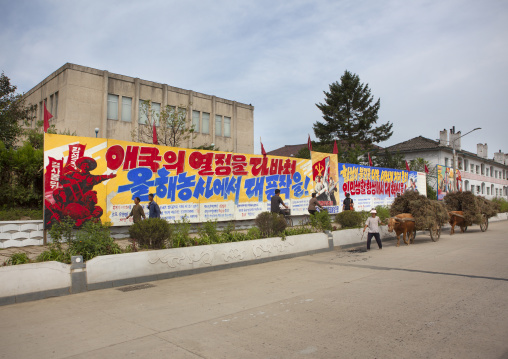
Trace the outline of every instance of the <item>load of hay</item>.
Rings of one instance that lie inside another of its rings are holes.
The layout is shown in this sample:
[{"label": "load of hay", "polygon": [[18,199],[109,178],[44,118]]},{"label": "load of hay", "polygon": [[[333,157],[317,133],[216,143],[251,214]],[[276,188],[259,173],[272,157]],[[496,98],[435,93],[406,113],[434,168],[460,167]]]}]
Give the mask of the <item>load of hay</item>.
[{"label": "load of hay", "polygon": [[437,201],[429,199],[425,196],[413,191],[408,191],[396,198],[392,204],[390,210],[390,215],[393,216],[403,213],[410,213],[415,218],[416,230],[426,230],[432,228],[440,227],[449,220],[448,212],[447,211],[443,204]]},{"label": "load of hay", "polygon": [[443,198],[448,211],[463,211],[466,222],[479,224],[482,220],[482,216],[484,215],[488,218],[495,216],[498,213],[499,209],[497,204],[481,197],[476,196],[469,191],[459,192],[449,193]]}]

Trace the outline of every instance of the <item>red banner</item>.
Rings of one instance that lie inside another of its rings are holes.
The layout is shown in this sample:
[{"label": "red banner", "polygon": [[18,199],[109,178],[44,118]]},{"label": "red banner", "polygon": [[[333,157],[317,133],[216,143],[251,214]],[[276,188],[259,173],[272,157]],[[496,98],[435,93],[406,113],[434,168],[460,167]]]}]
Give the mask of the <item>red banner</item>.
[{"label": "red banner", "polygon": [[69,154],[66,165],[64,166],[70,166],[76,169],[76,165],[75,164],[78,159],[82,157],[83,157],[86,146],[87,145],[81,144],[72,144],[74,145],[69,145]]}]

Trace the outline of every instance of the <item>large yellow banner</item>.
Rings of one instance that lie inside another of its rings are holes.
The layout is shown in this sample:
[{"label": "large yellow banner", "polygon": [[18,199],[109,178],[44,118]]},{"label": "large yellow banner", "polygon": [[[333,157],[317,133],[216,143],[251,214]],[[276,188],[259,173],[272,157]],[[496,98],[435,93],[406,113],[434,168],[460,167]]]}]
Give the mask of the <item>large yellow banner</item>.
[{"label": "large yellow banner", "polygon": [[161,217],[171,221],[176,221],[186,217],[192,222],[239,220],[255,218],[259,213],[270,209],[270,200],[276,188],[280,189],[282,198],[290,207],[293,215],[307,214],[307,207],[313,187],[311,160],[269,156],[264,156],[169,147],[114,140],[45,134],[45,224],[49,226],[65,217],[71,217],[79,227],[86,221],[99,219],[103,222],[109,221],[116,226],[130,224],[133,218],[126,219],[133,205],[134,198],[139,197],[147,215],[146,205],[149,193],[153,193],[161,211]]}]

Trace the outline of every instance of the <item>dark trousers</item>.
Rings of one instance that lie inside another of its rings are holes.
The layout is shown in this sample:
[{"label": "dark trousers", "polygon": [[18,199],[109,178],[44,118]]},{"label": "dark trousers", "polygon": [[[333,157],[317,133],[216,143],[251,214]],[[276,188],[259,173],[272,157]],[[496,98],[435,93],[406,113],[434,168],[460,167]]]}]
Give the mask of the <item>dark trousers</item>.
[{"label": "dark trousers", "polygon": [[381,244],[380,234],[378,233],[368,233],[367,242],[367,249],[370,249],[371,241],[372,237],[374,237],[377,243],[379,248],[382,248],[382,242]]}]

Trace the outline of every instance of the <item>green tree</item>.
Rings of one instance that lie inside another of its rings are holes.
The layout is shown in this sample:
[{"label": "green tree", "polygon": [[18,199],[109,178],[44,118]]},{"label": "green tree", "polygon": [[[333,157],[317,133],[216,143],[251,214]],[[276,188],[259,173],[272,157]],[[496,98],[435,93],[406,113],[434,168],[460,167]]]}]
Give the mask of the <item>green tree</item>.
[{"label": "green tree", "polygon": [[335,82],[329,85],[329,92],[324,91],[325,96],[324,103],[315,104],[322,112],[324,122],[317,122],[313,124],[314,133],[319,138],[321,142],[333,142],[336,138],[347,142],[346,151],[363,149],[367,151],[371,149],[373,143],[378,143],[389,139],[393,133],[392,128],[393,124],[387,123],[376,127],[380,105],[379,98],[375,103],[368,84],[361,83],[359,76],[346,70],[339,82]]},{"label": "green tree", "polygon": [[35,106],[26,106],[23,96],[20,94],[16,94],[17,87],[11,84],[10,79],[2,72],[0,79],[0,139],[4,144],[6,148],[10,148],[15,145],[19,135],[22,133],[22,126],[25,121],[30,121],[33,119],[35,112]]},{"label": "green tree", "polygon": [[[153,123],[156,123],[157,138],[160,145],[174,147],[178,147],[184,141],[188,140],[190,137],[195,138],[195,129],[187,120],[188,106],[182,105],[177,107],[168,105],[159,111],[154,110],[151,100],[144,100],[141,105],[141,114],[147,119],[147,123],[138,125],[139,142],[149,143],[153,143]],[[135,132],[132,132],[132,138],[135,139]]]},{"label": "green tree", "polygon": [[421,172],[425,172],[425,167],[426,165],[429,171],[426,175],[427,198],[432,199],[437,199],[436,185],[437,181],[437,171],[435,166],[431,166],[430,163],[422,158],[417,158],[410,161],[409,164],[411,170]]},{"label": "green tree", "polygon": [[405,165],[405,161],[403,155],[398,152],[390,152],[385,149],[382,153],[379,152],[371,156],[374,164],[374,166],[388,168],[405,170],[406,169]]}]

